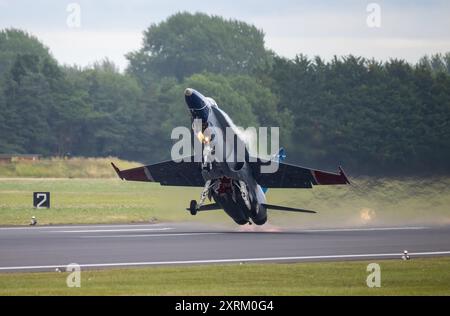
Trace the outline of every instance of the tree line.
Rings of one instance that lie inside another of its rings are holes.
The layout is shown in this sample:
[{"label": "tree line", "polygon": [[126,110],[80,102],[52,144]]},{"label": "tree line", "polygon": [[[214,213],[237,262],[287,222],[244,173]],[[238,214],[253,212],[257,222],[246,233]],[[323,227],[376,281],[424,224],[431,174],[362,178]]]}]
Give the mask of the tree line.
[{"label": "tree line", "polygon": [[326,61],[318,57],[310,58],[301,54],[291,59],[279,56],[264,46],[264,33],[251,24],[204,14],[179,13],[158,24],[151,25],[145,32],[141,49],[127,54],[128,68],[122,73],[108,58],[85,68],[58,64],[44,44],[27,32],[15,29],[5,29],[0,32],[0,153],[36,153],[48,156],[112,156],[149,163],[169,158],[172,144],[170,134],[173,126],[190,126],[189,114],[184,103],[183,92],[186,87],[192,87],[213,98],[240,126],[280,126],[281,143],[287,150],[289,161],[312,167],[334,169],[339,163],[352,174],[386,175],[437,174],[450,172],[450,53],[426,56],[414,65],[398,58],[383,62],[350,55]]}]

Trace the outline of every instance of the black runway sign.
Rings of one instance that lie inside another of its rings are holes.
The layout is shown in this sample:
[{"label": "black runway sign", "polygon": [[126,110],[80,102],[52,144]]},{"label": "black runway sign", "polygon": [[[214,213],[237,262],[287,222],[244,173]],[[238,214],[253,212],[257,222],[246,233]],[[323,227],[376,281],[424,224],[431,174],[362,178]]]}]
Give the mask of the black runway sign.
[{"label": "black runway sign", "polygon": [[34,192],[33,195],[33,206],[38,209],[45,208],[50,208],[50,192]]}]

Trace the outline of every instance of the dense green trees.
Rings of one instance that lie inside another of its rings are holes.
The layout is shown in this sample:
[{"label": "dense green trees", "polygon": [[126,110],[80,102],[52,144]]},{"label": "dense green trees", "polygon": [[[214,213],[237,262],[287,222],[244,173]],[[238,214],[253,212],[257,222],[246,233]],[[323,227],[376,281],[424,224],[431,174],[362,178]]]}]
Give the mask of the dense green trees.
[{"label": "dense green trees", "polygon": [[0,30],[0,78],[8,71],[10,67],[15,61],[18,53],[25,53],[37,56],[46,57],[50,57],[47,46],[46,47],[33,36],[23,31],[15,29],[9,29],[5,30]]},{"label": "dense green trees", "polygon": [[390,172],[388,173],[425,172],[432,170],[447,170],[450,159],[450,76],[442,72],[434,74],[431,69],[419,65],[414,67],[400,60],[392,60],[384,64],[351,56],[325,63],[319,59],[311,61],[302,55],[293,60],[277,58],[271,76],[276,84],[277,93],[281,96],[281,103],[292,111],[295,117],[295,127],[291,136],[298,141],[294,149],[296,157],[302,157],[304,161],[322,166],[328,166],[334,161],[338,161],[354,170],[367,173]]},{"label": "dense green trees", "polygon": [[[6,60],[1,60],[0,64],[9,66],[0,80],[1,84],[0,105],[1,110],[0,123],[0,152],[39,153],[45,155],[64,155],[68,154],[90,156],[117,154],[128,147],[127,139],[137,137],[133,132],[133,121],[142,111],[140,107],[141,89],[136,80],[117,71],[112,63],[106,60],[89,69],[65,68],[58,66],[46,50],[34,50],[40,45],[18,45],[15,40],[21,35],[26,43],[37,40],[20,31],[6,29],[2,43],[6,51],[11,47],[18,47],[14,61],[10,63],[11,54],[3,54]],[[4,52],[2,45],[0,51]],[[13,44],[8,43],[13,40]]]},{"label": "dense green trees", "polygon": [[130,53],[128,57],[130,62],[129,71],[143,82],[148,83],[151,78],[158,77],[174,76],[179,80],[196,73],[206,72],[226,74],[251,74],[268,66],[270,59],[270,53],[264,48],[264,33],[253,26],[239,21],[227,20],[217,16],[210,16],[200,13],[193,14],[185,13],[177,13],[158,25],[154,24],[144,32],[143,47],[138,51]]},{"label": "dense green trees", "polygon": [[179,13],[145,31],[142,49],[128,54],[129,66],[125,73],[119,72],[111,61],[105,60],[85,69],[59,66],[45,47],[35,38],[19,30],[0,31],[0,153],[37,153],[48,155],[101,156],[113,155],[144,162],[153,162],[169,158],[171,145],[170,134],[174,126],[190,126],[189,115],[184,103],[183,92],[186,87],[192,87],[213,98],[240,126],[281,126],[281,144],[287,148],[289,160],[313,167],[334,168],[340,163],[352,174],[362,173],[382,175],[450,172],[450,53],[424,57],[415,66],[400,60],[391,60],[383,63],[354,56],[336,57],[330,61],[299,55],[292,59],[282,58],[264,48],[264,34],[253,26],[240,22],[202,14]]},{"label": "dense green trees", "polygon": [[449,73],[450,75],[450,52],[445,53],[447,54],[437,54],[429,56],[425,56],[419,61],[419,65],[424,67],[436,73],[443,72]]}]

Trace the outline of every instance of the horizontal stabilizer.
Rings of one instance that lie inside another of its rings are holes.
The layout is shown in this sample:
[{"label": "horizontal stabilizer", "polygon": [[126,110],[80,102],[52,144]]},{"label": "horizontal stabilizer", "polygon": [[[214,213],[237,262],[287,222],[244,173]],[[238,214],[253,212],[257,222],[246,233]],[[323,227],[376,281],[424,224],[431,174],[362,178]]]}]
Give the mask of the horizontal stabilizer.
[{"label": "horizontal stabilizer", "polygon": [[262,206],[266,207],[268,209],[283,211],[294,212],[312,213],[317,213],[317,212],[309,210],[300,209],[296,208],[287,207],[275,205],[266,204],[262,204]]},{"label": "horizontal stabilizer", "polygon": [[119,168],[112,162],[111,163],[111,164],[114,169],[119,177],[120,178],[123,180],[123,177],[121,176],[121,172]]},{"label": "horizontal stabilizer", "polygon": [[[220,204],[215,203],[211,203],[213,204],[203,205],[196,211],[204,211],[219,210],[223,208],[219,205]],[[188,207],[186,210],[190,211],[190,210]]]}]

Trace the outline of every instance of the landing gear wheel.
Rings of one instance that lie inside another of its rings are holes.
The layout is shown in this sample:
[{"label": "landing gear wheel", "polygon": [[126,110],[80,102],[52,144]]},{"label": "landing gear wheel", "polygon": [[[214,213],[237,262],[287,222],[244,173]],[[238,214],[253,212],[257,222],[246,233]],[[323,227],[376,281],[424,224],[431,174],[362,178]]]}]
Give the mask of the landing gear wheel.
[{"label": "landing gear wheel", "polygon": [[189,210],[191,214],[192,215],[196,215],[198,210],[197,209],[197,201],[195,200],[191,200]]}]

